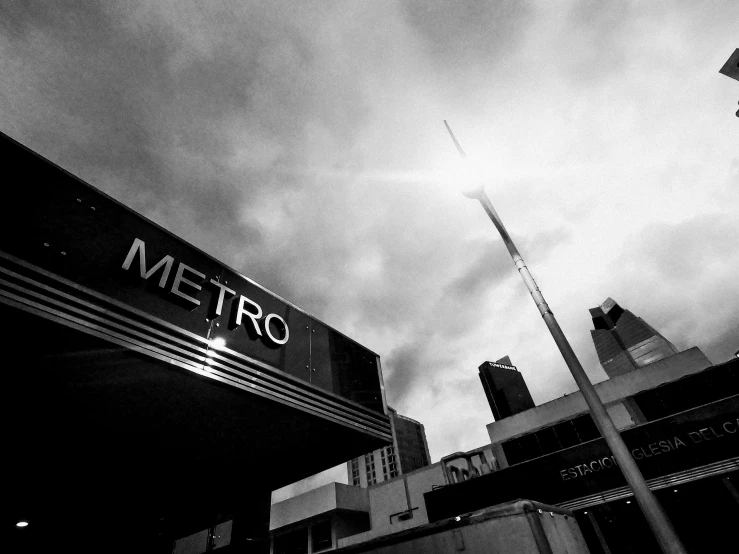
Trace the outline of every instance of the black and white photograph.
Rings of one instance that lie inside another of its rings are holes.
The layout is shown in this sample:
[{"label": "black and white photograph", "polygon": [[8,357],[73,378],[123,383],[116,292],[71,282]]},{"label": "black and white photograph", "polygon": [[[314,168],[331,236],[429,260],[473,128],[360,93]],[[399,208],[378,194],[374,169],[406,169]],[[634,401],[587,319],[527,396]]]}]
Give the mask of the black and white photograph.
[{"label": "black and white photograph", "polygon": [[489,554],[705,554],[734,551],[739,543],[739,7],[737,1],[538,0],[0,0],[0,308],[4,404],[3,552],[99,554]]}]

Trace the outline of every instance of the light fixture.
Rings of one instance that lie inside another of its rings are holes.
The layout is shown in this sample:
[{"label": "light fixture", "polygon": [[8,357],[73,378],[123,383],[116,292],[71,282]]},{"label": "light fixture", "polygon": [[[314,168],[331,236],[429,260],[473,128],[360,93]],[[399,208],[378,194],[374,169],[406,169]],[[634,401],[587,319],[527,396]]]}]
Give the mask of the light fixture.
[{"label": "light fixture", "polygon": [[632,501],[628,500],[627,499],[626,504],[630,504],[631,502]]},{"label": "light fixture", "polygon": [[22,520],[21,520],[16,523],[16,527],[21,528],[27,527],[29,525],[28,521]]},{"label": "light fixture", "polygon": [[673,489],[673,492],[678,492],[678,489]]},{"label": "light fixture", "polygon": [[458,522],[461,521],[461,517],[459,516],[457,516],[453,519]]},{"label": "light fixture", "polygon": [[583,512],[585,515],[589,513],[586,511]]}]

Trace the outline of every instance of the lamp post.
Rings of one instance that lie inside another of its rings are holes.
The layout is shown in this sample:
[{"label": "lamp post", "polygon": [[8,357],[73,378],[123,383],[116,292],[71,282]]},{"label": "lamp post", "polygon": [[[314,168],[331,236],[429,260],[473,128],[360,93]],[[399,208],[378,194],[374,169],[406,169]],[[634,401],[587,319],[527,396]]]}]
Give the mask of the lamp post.
[{"label": "lamp post", "polygon": [[[647,484],[584,370],[538,287],[485,191],[481,182],[475,182],[472,189],[465,190],[463,194],[469,198],[478,200],[498,231],[532,297],[579,388],[590,410],[594,422],[605,440],[634,495],[664,554],[686,554],[685,550],[669,520]],[[446,121],[443,121],[460,155],[464,159],[466,155]]]}]

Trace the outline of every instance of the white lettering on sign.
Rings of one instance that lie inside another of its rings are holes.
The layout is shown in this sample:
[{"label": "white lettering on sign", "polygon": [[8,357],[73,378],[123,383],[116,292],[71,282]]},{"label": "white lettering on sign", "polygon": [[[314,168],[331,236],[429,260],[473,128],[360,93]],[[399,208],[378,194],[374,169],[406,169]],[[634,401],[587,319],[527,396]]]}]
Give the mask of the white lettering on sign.
[{"label": "white lettering on sign", "polygon": [[[242,323],[242,315],[246,315],[251,321],[255,331],[258,336],[263,336],[259,326],[259,321],[262,316],[262,310],[260,306],[254,302],[243,296],[240,296],[238,300],[235,316],[235,322],[236,326],[240,326]],[[244,309],[244,303],[248,303],[255,309],[254,313]]]},{"label": "white lettering on sign", "polygon": [[172,257],[168,255],[163,258],[148,271],[146,269],[145,243],[139,239],[135,239],[122,266],[123,270],[128,270],[136,254],[139,253],[139,262],[141,278],[146,280],[154,274],[160,267],[164,266],[164,270],[159,282],[159,287],[164,288],[174,261]]},{"label": "white lettering on sign", "polygon": [[[688,447],[692,448],[696,445],[702,445],[709,441],[718,440],[736,440],[739,433],[739,419],[733,419],[682,434],[683,438],[677,435],[631,449],[631,455],[636,461],[644,460],[665,454],[669,454],[682,448]],[[615,458],[611,456],[594,460],[565,469],[560,470],[559,475],[564,482],[587,475],[605,469],[609,469],[616,466]]]},{"label": "white lettering on sign", "polygon": [[[263,317],[263,311],[261,305],[240,294],[232,303],[232,316],[236,327],[241,326],[245,316],[250,321],[246,325],[252,327],[257,336],[266,340],[274,346],[281,346],[287,343],[289,336],[289,329],[285,320],[277,314],[270,313]],[[178,263],[169,293],[195,306],[200,306],[201,302],[195,295],[203,289],[201,284],[206,282],[206,275],[183,263]],[[172,256],[166,255],[147,271],[145,243],[141,239],[135,238],[122,266],[123,271],[129,270],[133,263],[135,257],[139,255],[139,274],[142,279],[147,280],[161,269],[162,274],[157,285],[164,290],[175,261]],[[224,299],[226,295],[235,296],[237,292],[211,278],[209,283],[217,287],[218,293],[214,297],[214,304],[212,313],[217,317],[222,315]],[[272,321],[278,330],[277,334],[273,333],[271,326]],[[183,291],[183,286],[190,288]]]},{"label": "white lettering on sign", "polygon": [[185,278],[183,274],[185,270],[189,271],[197,276],[201,279],[205,279],[205,275],[197,271],[182,263],[180,263],[177,270],[171,289],[172,293],[198,306],[200,305],[200,301],[197,299],[190,296],[179,290],[180,284],[183,283],[199,291],[203,288],[198,284]]},{"label": "white lettering on sign", "polygon": [[518,369],[514,366],[509,365],[496,362],[488,362],[488,365],[494,367],[509,369],[515,370]]},{"label": "white lettering on sign", "polygon": [[[287,324],[283,318],[276,314],[272,313],[267,315],[264,321],[264,325],[265,331],[268,337],[274,344],[281,345],[287,343],[289,336],[289,330]],[[275,319],[280,323],[284,336],[281,340],[273,335],[270,328],[270,320]]]}]

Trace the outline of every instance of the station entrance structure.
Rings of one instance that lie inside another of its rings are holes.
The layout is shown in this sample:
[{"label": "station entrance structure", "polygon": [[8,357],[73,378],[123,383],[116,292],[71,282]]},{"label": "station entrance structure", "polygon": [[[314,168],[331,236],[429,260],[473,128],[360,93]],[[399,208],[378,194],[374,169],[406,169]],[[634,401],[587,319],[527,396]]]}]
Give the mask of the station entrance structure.
[{"label": "station entrance structure", "polygon": [[[201,529],[229,525],[222,551],[263,552],[267,541],[271,491],[391,443],[379,356],[6,136],[0,135],[4,176],[0,244],[0,307],[8,416],[4,420],[7,454],[5,498],[12,551],[172,552],[173,542]],[[13,527],[20,520],[30,522],[23,530]]]}]

